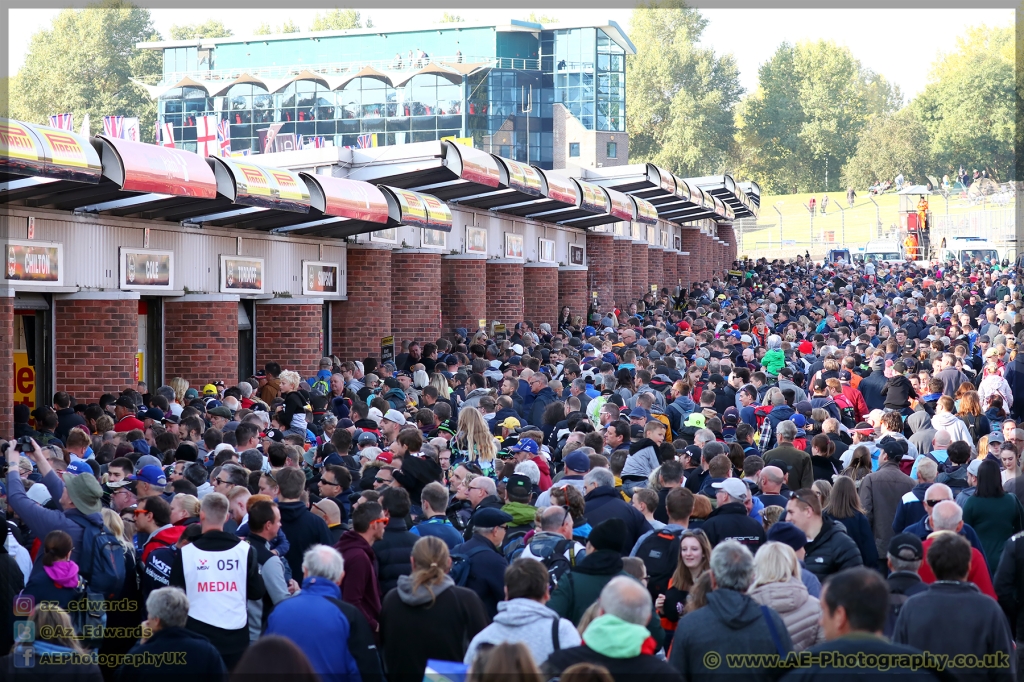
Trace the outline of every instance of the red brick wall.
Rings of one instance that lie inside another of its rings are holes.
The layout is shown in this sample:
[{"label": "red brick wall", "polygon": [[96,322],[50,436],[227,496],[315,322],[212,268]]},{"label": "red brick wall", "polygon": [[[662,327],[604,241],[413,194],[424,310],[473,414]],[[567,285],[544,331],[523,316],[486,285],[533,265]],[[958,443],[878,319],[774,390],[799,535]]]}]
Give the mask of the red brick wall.
[{"label": "red brick wall", "polygon": [[397,348],[405,340],[416,340],[422,343],[434,342],[441,336],[441,252],[392,251],[391,322]]},{"label": "red brick wall", "polygon": [[539,264],[530,264],[523,267],[524,319],[531,321],[535,327],[542,323],[549,323],[554,331],[556,327],[559,310],[559,274],[557,265]]},{"label": "red brick wall", "polygon": [[694,229],[689,229],[684,227],[681,232],[682,252],[689,252],[690,256],[684,256],[682,261],[684,273],[684,285],[690,288],[693,282],[699,280],[699,267],[697,264],[700,258],[699,246],[700,234],[698,230]]},{"label": "red brick wall", "polygon": [[632,275],[632,287],[633,295],[631,300],[635,300],[643,296],[643,294],[649,291],[648,253],[649,248],[646,244],[638,243],[633,243],[631,247]]},{"label": "red brick wall", "polygon": [[497,320],[511,328],[511,325],[524,320],[524,285],[523,264],[519,262],[512,262],[502,259],[486,261],[486,270],[487,318],[491,321]]},{"label": "red brick wall", "polygon": [[487,318],[486,257],[446,256],[441,259],[441,327],[442,336],[453,337],[455,328],[464,327],[471,333],[478,328],[479,320]]},{"label": "red brick wall", "polygon": [[356,248],[350,245],[347,249],[347,300],[334,302],[332,306],[332,340],[334,353],[342,360],[361,360],[367,357],[380,358],[380,339],[391,335],[391,310],[392,262],[390,249]]},{"label": "red brick wall", "polygon": [[173,301],[168,299],[164,304],[164,362],[165,382],[175,377],[183,377],[194,387],[201,387],[214,379],[220,379],[231,385],[236,377],[238,364],[238,315],[239,303],[235,301],[200,300]]},{"label": "red brick wall", "polygon": [[262,367],[269,362],[278,362],[283,369],[298,371],[304,379],[317,373],[319,360],[323,357],[321,349],[323,310],[322,305],[307,303],[277,303],[278,299],[273,303],[256,303],[256,367]]},{"label": "red brick wall", "polygon": [[656,285],[659,291],[668,284],[664,280],[662,249],[658,248],[648,247],[648,279],[649,285]]},{"label": "red brick wall", "polygon": [[681,252],[677,254],[677,276],[681,279],[683,288],[691,289],[692,281],[690,266],[691,255],[685,255]]},{"label": "red brick wall", "polygon": [[[559,313],[563,306],[569,306],[571,316],[581,316],[587,321],[590,298],[588,287],[588,269],[574,269],[568,267],[558,269],[558,307]],[[588,243],[592,237],[588,235]]]},{"label": "red brick wall", "polygon": [[[614,258],[613,262],[615,303],[619,308],[628,308],[630,303],[636,299],[633,283],[634,279],[634,274],[632,254],[632,242],[628,239],[614,239]],[[602,312],[606,312],[611,307],[605,300],[601,298]],[[594,266],[590,266],[592,271]]]},{"label": "red brick wall", "polygon": [[111,300],[71,299],[59,298],[54,300],[55,314],[55,358],[56,390],[68,391],[79,402],[95,402],[105,392],[116,393],[135,385],[135,368],[138,345],[138,299]]},{"label": "red brick wall", "polygon": [[724,225],[719,227],[719,234],[722,239],[730,245],[726,249],[726,257],[728,261],[727,266],[731,268],[732,261],[736,260],[737,256],[738,248],[735,226],[731,225]]},{"label": "red brick wall", "polygon": [[13,334],[14,300],[13,296],[0,295],[0,397],[0,437],[9,440],[13,438],[13,424],[12,401],[14,388],[13,365],[13,349],[14,345]]},{"label": "red brick wall", "polygon": [[591,291],[597,291],[601,309],[608,309],[615,303],[617,291],[616,286],[615,265],[616,255],[614,237],[610,235],[592,233],[587,235],[586,248],[587,282],[587,305],[591,299]]},{"label": "red brick wall", "polygon": [[662,279],[665,281],[663,285],[672,292],[673,288],[679,285],[677,270],[677,263],[678,261],[677,252],[673,250],[662,250],[663,274]]}]

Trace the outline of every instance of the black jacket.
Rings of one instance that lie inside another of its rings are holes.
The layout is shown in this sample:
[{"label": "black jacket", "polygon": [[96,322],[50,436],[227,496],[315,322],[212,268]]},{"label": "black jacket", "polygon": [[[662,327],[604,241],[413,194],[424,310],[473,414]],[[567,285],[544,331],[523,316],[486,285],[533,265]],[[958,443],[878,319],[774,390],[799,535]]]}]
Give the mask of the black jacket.
[{"label": "black jacket", "polygon": [[1024,637],[1024,533],[1019,533],[1010,537],[1005,544],[1002,556],[994,575],[993,585],[1000,604],[1017,638]]},{"label": "black jacket", "polygon": [[285,556],[290,568],[292,576],[297,580],[302,576],[302,561],[303,555],[308,548],[315,544],[333,545],[332,538],[326,523],[322,519],[311,513],[301,501],[278,503],[281,516],[281,527],[290,545],[289,549]]},{"label": "black jacket", "polygon": [[[958,679],[946,669],[941,672],[923,667],[910,668],[913,655],[920,655],[920,651],[907,646],[893,644],[881,637],[863,632],[855,631],[837,639],[821,643],[804,650],[815,656],[809,665],[798,667],[783,678],[784,682],[818,682],[822,680],[834,680],[842,682],[853,679],[877,682],[933,682],[940,680],[947,682],[954,682]],[[835,662],[837,655],[857,657],[861,654],[890,657],[891,665],[888,669],[873,669],[860,675],[854,674],[847,668],[831,664],[818,663],[825,657],[818,658],[821,653],[832,653],[831,660]]]},{"label": "black jacket", "polygon": [[804,563],[805,567],[823,582],[826,577],[844,569],[863,565],[861,554],[854,540],[850,538],[842,524],[838,523],[826,515],[822,519],[822,526],[817,536],[805,546],[806,553]]},{"label": "black jacket", "polygon": [[763,526],[749,515],[744,505],[737,502],[723,504],[713,511],[704,523],[702,528],[713,547],[723,540],[730,538],[735,539],[747,547],[753,554],[767,540]]},{"label": "black jacket", "polygon": [[488,619],[493,619],[497,612],[497,604],[505,599],[504,594],[504,572],[508,565],[503,555],[488,539],[475,534],[470,540],[456,547],[451,551],[467,554],[475,547],[486,547],[489,551],[479,552],[469,558],[470,567],[468,579],[465,586],[478,594],[488,615]]},{"label": "black jacket", "polygon": [[652,529],[649,523],[639,511],[623,500],[621,494],[612,487],[602,486],[591,491],[585,497],[586,504],[585,515],[592,527],[596,527],[602,522],[610,518],[620,518],[625,522],[627,531],[623,541],[622,555],[628,556],[637,539],[644,533]]},{"label": "black jacket", "polygon": [[[227,672],[221,655],[206,637],[181,627],[173,627],[159,630],[145,643],[136,644],[128,654],[145,656],[151,654],[153,662],[147,664],[144,658],[139,665],[122,665],[117,672],[117,682],[132,682],[156,679],[162,680],[192,679],[203,682],[212,682],[225,679]],[[172,654],[166,659],[161,659],[160,654]]]},{"label": "black jacket", "polygon": [[868,410],[883,409],[885,402],[885,398],[881,392],[882,388],[886,385],[887,379],[882,371],[873,371],[858,384],[858,388],[864,397]]},{"label": "black jacket", "polygon": [[918,397],[916,392],[906,377],[902,375],[893,375],[882,388],[880,392],[884,399],[883,407],[900,410],[908,407],[910,403],[910,399]]},{"label": "black jacket", "polygon": [[644,680],[662,682],[672,682],[684,680],[679,672],[666,662],[653,655],[643,654],[630,658],[613,658],[597,652],[585,645],[578,646],[553,652],[542,665],[544,679],[559,677],[566,668],[579,663],[591,663],[606,668],[616,682],[625,682],[633,680]]},{"label": "black jacket", "polygon": [[380,585],[380,594],[384,595],[397,585],[398,578],[403,575],[408,575],[412,572],[411,561],[412,547],[420,537],[408,531],[405,519],[399,518],[390,518],[382,539],[374,543],[372,547],[378,563],[378,577]]},{"label": "black jacket", "polygon": [[58,424],[55,430],[54,435],[65,443],[71,429],[78,425],[87,426],[84,417],[74,411],[71,407],[55,411],[58,420]]}]

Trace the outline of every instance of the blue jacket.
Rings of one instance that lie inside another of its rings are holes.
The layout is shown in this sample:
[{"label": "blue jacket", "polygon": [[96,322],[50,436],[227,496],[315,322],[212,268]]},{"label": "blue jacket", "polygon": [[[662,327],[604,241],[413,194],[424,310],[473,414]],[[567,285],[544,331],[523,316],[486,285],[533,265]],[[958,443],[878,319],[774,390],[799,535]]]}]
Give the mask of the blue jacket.
[{"label": "blue jacket", "polygon": [[456,547],[454,551],[465,554],[475,547],[486,547],[491,551],[483,552],[478,552],[469,558],[469,578],[466,582],[466,587],[477,593],[484,604],[488,618],[493,618],[498,612],[498,602],[505,600],[505,569],[509,567],[502,553],[486,538],[475,535],[464,543]]},{"label": "blue jacket", "polygon": [[[136,644],[128,653],[138,655],[142,663],[135,665],[123,665],[118,671],[117,682],[132,682],[157,679],[167,679],[171,676],[181,679],[188,679],[191,675],[194,679],[206,682],[215,682],[227,678],[225,665],[218,650],[203,636],[181,627],[169,627],[156,632],[146,643]],[[172,665],[163,665],[158,662],[146,663],[144,657],[148,654],[157,661],[161,660],[157,656],[163,653],[178,653],[183,656],[180,661]]]},{"label": "blue jacket", "polygon": [[[923,541],[934,531],[930,526],[927,514],[915,523],[904,528],[902,532],[913,534],[918,537]],[[977,549],[984,556],[984,549],[979,537],[973,527],[965,523],[958,534],[968,540],[973,548]]]},{"label": "blue jacket", "polygon": [[461,534],[444,515],[425,520],[421,521],[410,530],[411,533],[423,537],[433,536],[442,539],[446,544],[449,550],[465,542]]},{"label": "blue jacket", "polygon": [[927,517],[923,502],[927,488],[930,487],[931,483],[920,483],[902,497],[901,502],[897,509],[892,526],[894,533],[899,533],[909,526],[916,523],[923,518]]},{"label": "blue jacket", "polygon": [[[351,625],[342,610],[329,599],[341,600],[341,592],[339,586],[324,578],[315,576],[304,579],[300,593],[277,604],[269,616],[265,635],[280,635],[293,641],[304,653],[323,682],[361,682],[360,672],[348,647]],[[311,625],[315,625],[315,637],[310,631]]]},{"label": "blue jacket", "polygon": [[536,426],[541,427],[543,414],[546,408],[552,403],[557,401],[557,397],[549,386],[542,389],[542,390],[535,394],[528,419],[529,424]]}]

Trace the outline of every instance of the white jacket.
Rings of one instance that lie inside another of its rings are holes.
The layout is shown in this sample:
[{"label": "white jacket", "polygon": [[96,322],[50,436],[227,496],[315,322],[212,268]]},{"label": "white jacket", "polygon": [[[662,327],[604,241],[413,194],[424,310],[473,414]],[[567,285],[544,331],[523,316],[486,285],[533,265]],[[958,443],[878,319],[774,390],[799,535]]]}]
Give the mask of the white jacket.
[{"label": "white jacket", "polygon": [[938,431],[940,430],[945,431],[951,436],[953,442],[962,441],[974,446],[974,442],[967,426],[960,418],[951,413],[937,411],[931,420],[932,427]]}]

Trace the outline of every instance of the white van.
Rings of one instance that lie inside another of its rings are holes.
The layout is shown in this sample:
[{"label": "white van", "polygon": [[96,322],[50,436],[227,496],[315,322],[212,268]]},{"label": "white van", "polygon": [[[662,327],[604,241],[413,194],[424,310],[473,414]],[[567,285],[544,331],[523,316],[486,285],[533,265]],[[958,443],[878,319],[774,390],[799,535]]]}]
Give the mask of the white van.
[{"label": "white van", "polygon": [[905,257],[903,248],[901,244],[895,241],[883,240],[869,241],[865,246],[863,255],[865,262],[872,260],[877,263],[901,263],[905,262]]},{"label": "white van", "polygon": [[956,261],[962,264],[972,262],[977,258],[989,264],[994,260],[999,260],[998,250],[986,239],[979,237],[959,237],[946,240],[944,245],[940,245],[936,252],[936,258],[941,263]]}]

